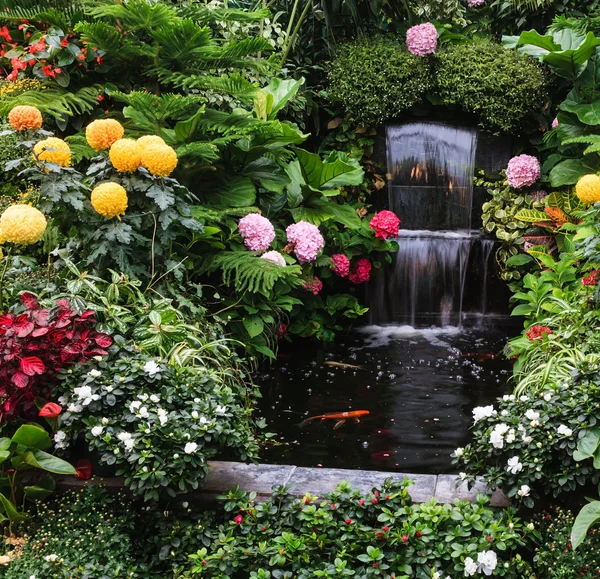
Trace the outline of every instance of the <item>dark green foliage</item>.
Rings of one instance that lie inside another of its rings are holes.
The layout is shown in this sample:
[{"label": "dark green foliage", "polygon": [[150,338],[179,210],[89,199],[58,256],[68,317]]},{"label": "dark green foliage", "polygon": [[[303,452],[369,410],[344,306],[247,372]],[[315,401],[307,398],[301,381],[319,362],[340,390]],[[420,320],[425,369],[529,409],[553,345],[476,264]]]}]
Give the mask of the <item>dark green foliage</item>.
[{"label": "dark green foliage", "polygon": [[546,78],[544,68],[531,58],[518,55],[516,51],[508,50],[488,39],[477,39],[468,42],[448,45],[437,52],[435,62],[436,91],[445,105],[458,105],[465,111],[476,114],[479,118],[481,126],[494,132],[519,132],[526,117],[541,110],[545,99]]},{"label": "dark green foliage", "polygon": [[422,101],[432,84],[429,60],[413,56],[407,50],[402,39],[389,35],[361,39],[341,46],[338,50],[336,57],[329,65],[329,75],[330,85],[327,96],[343,105],[349,118],[360,125],[377,126],[385,121],[398,115],[403,111]]}]

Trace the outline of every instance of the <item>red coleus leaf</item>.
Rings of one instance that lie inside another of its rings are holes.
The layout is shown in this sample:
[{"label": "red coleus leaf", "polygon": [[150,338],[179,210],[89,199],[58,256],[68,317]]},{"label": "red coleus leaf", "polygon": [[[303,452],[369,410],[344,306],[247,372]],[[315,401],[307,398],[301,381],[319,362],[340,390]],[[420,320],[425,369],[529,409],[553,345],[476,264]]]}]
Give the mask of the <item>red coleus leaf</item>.
[{"label": "red coleus leaf", "polygon": [[17,318],[13,324],[15,331],[17,337],[22,338],[28,336],[32,332],[35,327],[34,323],[30,321],[28,316],[25,313]]},{"label": "red coleus leaf", "polygon": [[32,376],[36,374],[40,375],[44,373],[45,369],[44,364],[41,359],[35,356],[28,356],[20,359],[20,367],[22,372],[29,376]]},{"label": "red coleus leaf", "polygon": [[112,345],[113,342],[111,337],[106,334],[100,333],[95,336],[94,340],[99,347],[103,348],[107,348]]},{"label": "red coleus leaf", "polygon": [[36,296],[29,292],[24,292],[20,297],[22,304],[27,308],[31,310],[36,310],[40,308],[39,303]]},{"label": "red coleus leaf", "polygon": [[32,337],[39,337],[47,334],[50,330],[48,327],[39,327],[32,331]]},{"label": "red coleus leaf", "polygon": [[55,403],[50,402],[46,404],[40,409],[39,414],[40,417],[57,418],[60,414],[62,410],[61,406]]},{"label": "red coleus leaf", "polygon": [[75,477],[78,479],[87,480],[91,478],[92,474],[92,463],[87,459],[80,459],[77,463],[75,467],[76,473]]},{"label": "red coleus leaf", "polygon": [[25,374],[21,372],[15,372],[11,378],[11,382],[15,384],[18,388],[26,388],[29,382],[29,377]]},{"label": "red coleus leaf", "polygon": [[86,310],[80,315],[79,319],[80,321],[84,321],[93,322],[94,320],[93,318],[95,314],[95,310]]},{"label": "red coleus leaf", "polygon": [[41,326],[47,326],[50,315],[50,311],[47,309],[40,309],[33,312],[31,316],[32,321]]}]

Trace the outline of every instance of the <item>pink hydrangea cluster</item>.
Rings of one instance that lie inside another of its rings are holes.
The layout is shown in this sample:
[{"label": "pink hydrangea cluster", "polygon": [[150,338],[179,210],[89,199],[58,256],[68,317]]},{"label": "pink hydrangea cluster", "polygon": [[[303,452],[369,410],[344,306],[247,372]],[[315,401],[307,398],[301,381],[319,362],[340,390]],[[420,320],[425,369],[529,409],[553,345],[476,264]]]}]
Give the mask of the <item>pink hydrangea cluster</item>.
[{"label": "pink hydrangea cluster", "polygon": [[275,231],[273,226],[270,221],[261,215],[255,213],[247,215],[241,219],[238,224],[238,228],[239,232],[242,237],[247,248],[252,251],[264,251],[269,248],[270,244],[275,238]]},{"label": "pink hydrangea cluster", "polygon": [[387,210],[383,210],[375,215],[371,220],[369,227],[375,230],[375,236],[380,239],[384,240],[391,237],[397,237],[399,232],[400,220],[395,213]]},{"label": "pink hydrangea cluster", "polygon": [[312,293],[316,295],[322,290],[323,284],[321,280],[315,276],[314,276],[304,281],[303,288]]},{"label": "pink hydrangea cluster", "polygon": [[350,260],[346,255],[342,254],[335,254],[331,256],[332,265],[332,269],[338,276],[342,277],[346,277],[349,275],[350,267]]},{"label": "pink hydrangea cluster", "polygon": [[324,248],[324,239],[316,226],[305,221],[301,221],[287,227],[286,231],[288,242],[293,245],[293,251],[301,264],[310,262],[315,260],[318,254]]},{"label": "pink hydrangea cluster", "polygon": [[434,25],[430,23],[426,23],[414,26],[408,29],[406,36],[406,44],[410,53],[417,56],[424,56],[432,54],[436,51],[438,39],[438,33]]},{"label": "pink hydrangea cluster", "polygon": [[265,253],[260,257],[276,265],[280,266],[285,267],[286,265],[285,259],[283,255],[277,251],[273,250]]},{"label": "pink hydrangea cluster", "polygon": [[558,127],[559,123],[558,119],[556,116],[552,122],[551,126],[554,130],[554,128]]},{"label": "pink hydrangea cluster", "polygon": [[360,258],[355,265],[352,272],[349,276],[350,281],[355,284],[360,284],[369,281],[370,277],[370,273],[372,266],[368,259],[364,258]]},{"label": "pink hydrangea cluster", "polygon": [[518,189],[524,187],[533,185],[539,178],[541,174],[541,170],[539,162],[536,157],[524,154],[514,157],[509,161],[506,172],[508,183],[511,187]]},{"label": "pink hydrangea cluster", "polygon": [[468,0],[468,5],[470,8],[474,8],[479,7],[485,4],[485,0]]}]

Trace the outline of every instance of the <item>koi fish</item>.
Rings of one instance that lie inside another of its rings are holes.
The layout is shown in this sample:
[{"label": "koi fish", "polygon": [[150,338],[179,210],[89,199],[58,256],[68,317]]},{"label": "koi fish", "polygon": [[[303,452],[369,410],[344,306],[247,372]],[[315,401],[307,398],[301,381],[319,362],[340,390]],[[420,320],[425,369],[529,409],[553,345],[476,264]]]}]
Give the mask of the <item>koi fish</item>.
[{"label": "koi fish", "polygon": [[325,361],[324,364],[330,366],[349,369],[362,370],[363,368],[364,367],[360,366],[344,363],[333,361]]},{"label": "koi fish", "polygon": [[356,410],[358,411],[353,411],[320,415],[310,417],[299,424],[299,427],[302,428],[310,422],[314,420],[321,420],[321,421],[330,419],[337,420],[336,424],[334,426],[334,430],[340,427],[345,423],[347,419],[353,419],[357,422],[361,422],[359,417],[371,414],[370,411],[364,410]]}]

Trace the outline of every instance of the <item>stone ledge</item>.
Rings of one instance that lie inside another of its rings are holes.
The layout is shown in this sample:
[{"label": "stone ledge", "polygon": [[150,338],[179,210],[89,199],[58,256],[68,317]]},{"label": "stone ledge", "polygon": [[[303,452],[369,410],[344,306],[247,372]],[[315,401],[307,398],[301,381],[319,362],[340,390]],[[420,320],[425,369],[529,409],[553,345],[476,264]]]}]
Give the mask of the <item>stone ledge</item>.
[{"label": "stone ledge", "polygon": [[[440,503],[450,503],[457,499],[465,499],[473,502],[479,492],[486,494],[485,484],[479,479],[472,489],[468,490],[466,485],[456,486],[458,479],[457,475],[431,475],[345,469],[314,468],[298,467],[291,465],[248,464],[236,462],[209,461],[210,471],[201,490],[181,496],[193,501],[212,502],[219,495],[237,485],[244,491],[256,492],[258,500],[264,499],[271,494],[273,487],[284,485],[293,495],[302,496],[307,492],[319,496],[332,491],[342,481],[347,481],[354,487],[366,492],[381,485],[388,478],[398,481],[408,478],[414,482],[408,489],[414,503],[422,503],[434,498]],[[114,491],[123,490],[123,477],[94,478],[88,482],[70,478],[58,479],[57,486],[62,491],[84,487],[89,484],[101,484]],[[510,503],[501,491],[496,490],[491,496],[491,507],[508,507]]]}]

